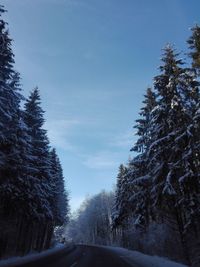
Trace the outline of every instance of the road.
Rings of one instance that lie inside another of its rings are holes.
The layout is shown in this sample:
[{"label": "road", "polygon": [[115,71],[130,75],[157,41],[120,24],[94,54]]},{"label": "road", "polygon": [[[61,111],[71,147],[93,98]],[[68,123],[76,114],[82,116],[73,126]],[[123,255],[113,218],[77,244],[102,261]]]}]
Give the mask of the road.
[{"label": "road", "polygon": [[91,246],[82,245],[78,245],[69,253],[62,251],[62,253],[55,254],[55,255],[50,257],[46,257],[43,259],[36,262],[33,262],[20,265],[20,267],[139,267],[129,264],[126,260],[125,262],[125,258],[113,252],[105,247]]}]

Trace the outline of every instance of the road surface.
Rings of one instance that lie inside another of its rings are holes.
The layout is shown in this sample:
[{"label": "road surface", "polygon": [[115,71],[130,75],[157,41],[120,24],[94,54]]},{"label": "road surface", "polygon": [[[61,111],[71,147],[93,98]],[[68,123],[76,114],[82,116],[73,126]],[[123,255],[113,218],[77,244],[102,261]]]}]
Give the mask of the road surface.
[{"label": "road surface", "polygon": [[43,259],[36,262],[31,262],[19,266],[21,267],[139,267],[135,265],[132,265],[125,260],[125,258],[117,254],[111,250],[105,247],[91,246],[81,245],[77,245],[70,253],[64,252],[56,254],[52,257],[47,257]]}]

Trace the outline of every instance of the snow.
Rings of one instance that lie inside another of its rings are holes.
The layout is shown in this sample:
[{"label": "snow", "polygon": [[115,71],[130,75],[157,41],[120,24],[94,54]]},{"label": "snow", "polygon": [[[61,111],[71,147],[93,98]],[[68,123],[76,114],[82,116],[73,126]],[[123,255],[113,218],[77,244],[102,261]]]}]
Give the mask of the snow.
[{"label": "snow", "polygon": [[148,267],[188,267],[186,265],[172,261],[168,259],[157,256],[152,256],[141,253],[142,252],[132,251],[124,248],[116,247],[106,247],[110,250],[111,250],[126,261],[127,262],[133,266]]},{"label": "snow", "polygon": [[[3,260],[0,261],[0,267],[13,267],[30,262],[37,260],[38,260],[49,255],[53,253],[55,253],[65,248],[67,246],[58,242],[54,247],[39,253],[37,252],[32,252],[25,256],[21,257],[14,257]],[[72,247],[70,246],[69,246],[70,248]]]}]

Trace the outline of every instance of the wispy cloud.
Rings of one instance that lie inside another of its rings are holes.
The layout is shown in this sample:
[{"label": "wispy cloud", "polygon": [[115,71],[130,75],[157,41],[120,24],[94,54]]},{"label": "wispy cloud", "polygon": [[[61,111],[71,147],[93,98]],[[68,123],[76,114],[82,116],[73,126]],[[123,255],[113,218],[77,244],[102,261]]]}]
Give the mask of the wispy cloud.
[{"label": "wispy cloud", "polygon": [[85,155],[85,160],[84,158],[83,164],[87,167],[93,169],[101,169],[99,170],[106,169],[110,169],[114,168],[118,166],[120,161],[119,156],[120,156],[118,153],[110,151],[100,151],[95,154],[87,155]]},{"label": "wispy cloud", "polygon": [[134,142],[134,141],[136,138],[134,135],[133,131],[127,131],[127,132],[119,134],[119,135],[113,137],[111,141],[109,143],[110,146],[121,148],[125,148],[130,149],[132,146]]},{"label": "wispy cloud", "polygon": [[69,138],[69,137],[73,130],[73,128],[80,124],[80,121],[75,119],[68,120],[62,119],[60,120],[51,120],[47,122],[46,121],[45,127],[48,131],[48,135],[52,145],[58,148],[60,148],[64,150],[74,150],[74,146],[70,143]]}]

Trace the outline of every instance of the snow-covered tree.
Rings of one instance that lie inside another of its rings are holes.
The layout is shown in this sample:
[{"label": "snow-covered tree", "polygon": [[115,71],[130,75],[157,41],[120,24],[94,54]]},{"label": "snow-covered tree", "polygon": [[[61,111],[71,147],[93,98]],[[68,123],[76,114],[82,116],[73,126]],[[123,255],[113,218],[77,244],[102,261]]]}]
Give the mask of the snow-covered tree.
[{"label": "snow-covered tree", "polygon": [[21,110],[21,102],[25,98],[21,95],[20,76],[14,69],[14,56],[12,50],[12,41],[9,35],[6,22],[2,19],[2,15],[5,11],[3,6],[0,6],[0,218],[0,257],[11,254],[18,254],[22,255],[27,253],[31,250],[41,250],[49,247],[55,225],[61,225],[66,222],[68,211],[68,196],[65,192],[64,187],[64,180],[61,165],[57,156],[55,162],[57,173],[53,173],[51,154],[49,148],[49,143],[46,130],[43,129],[44,119],[43,115],[44,113],[41,107],[39,92],[37,88],[33,91],[25,104],[25,110]]},{"label": "snow-covered tree", "polygon": [[149,167],[153,186],[152,192],[154,203],[154,207],[159,208],[164,214],[163,209],[171,209],[171,203],[169,199],[174,200],[174,196],[178,195],[180,190],[178,183],[178,179],[174,177],[174,171],[173,164],[175,151],[173,151],[174,141],[179,133],[183,118],[182,114],[183,108],[181,96],[179,91],[180,83],[180,78],[183,74],[183,67],[182,69],[183,62],[177,58],[178,56],[170,46],[166,46],[162,60],[163,64],[160,68],[161,74],[155,77],[154,81],[154,85],[158,98],[158,103],[156,107],[153,111],[151,138],[152,143],[151,144],[148,155],[150,159]]},{"label": "snow-covered tree", "polygon": [[[200,131],[199,127],[200,123],[199,118],[199,84],[196,78],[196,74],[192,69],[184,67],[184,63],[169,44],[164,50],[162,61],[163,63],[160,68],[161,73],[154,78],[154,90],[148,89],[145,96],[144,105],[140,113],[141,117],[137,121],[136,127],[138,139],[131,151],[138,153],[129,162],[127,168],[127,172],[124,178],[116,182],[120,187],[120,198],[117,190],[116,197],[120,212],[115,203],[114,224],[122,225],[125,219],[128,229],[133,225],[138,226],[147,233],[154,223],[169,226],[174,232],[174,236],[179,237],[185,250],[185,256],[189,254],[188,246],[191,242],[188,239],[186,233],[192,233],[192,228],[198,230],[199,212],[199,145]],[[198,245],[195,243],[193,248],[197,249]],[[197,257],[193,253],[191,257]]]},{"label": "snow-covered tree", "polygon": [[51,203],[53,196],[53,187],[51,177],[51,171],[50,152],[49,141],[47,135],[47,131],[43,129],[44,119],[44,112],[41,107],[40,97],[38,88],[35,88],[31,93],[25,104],[24,116],[24,120],[28,128],[28,133],[31,139],[31,147],[30,151],[31,155],[29,163],[32,169],[31,175],[33,178],[32,191],[33,199],[30,200],[33,202],[34,209],[32,215],[37,225],[33,225],[34,230],[33,230],[36,240],[33,249],[41,250],[49,247],[51,240],[53,232],[54,220],[52,207]]},{"label": "snow-covered tree", "polygon": [[35,201],[37,201],[37,207],[38,219],[48,219],[52,220],[53,216],[50,203],[50,199],[52,195],[51,184],[50,160],[49,143],[46,130],[43,129],[44,120],[43,116],[44,112],[41,107],[40,97],[38,88],[35,88],[31,93],[25,104],[24,117],[25,122],[28,128],[28,131],[31,138],[31,158],[30,163],[32,167],[32,173],[34,180],[33,188],[35,191]]},{"label": "snow-covered tree", "polygon": [[56,149],[52,149],[50,153],[51,167],[51,182],[53,194],[53,196],[51,199],[51,204],[54,218],[54,222],[55,226],[61,226],[67,222],[68,221],[69,211],[68,194],[65,188],[64,178],[61,164],[59,159],[56,153]]},{"label": "snow-covered tree", "polygon": [[[16,148],[17,140],[17,131],[19,119],[19,115],[20,111],[19,109],[21,98],[20,92],[11,86],[12,79],[14,74],[13,66],[14,62],[14,58],[11,47],[11,43],[12,41],[9,36],[8,31],[6,27],[6,23],[0,18],[0,113],[1,111],[0,118],[0,172],[1,182],[0,186],[1,198],[1,203],[3,203],[3,209],[8,211],[5,205],[9,205],[9,201],[8,199],[12,193],[14,189],[13,183],[15,179],[16,175],[15,171],[17,170],[16,161],[14,165],[12,161],[14,159],[14,155],[18,157],[19,156],[18,152]],[[0,8],[0,17],[4,11],[5,12],[2,6]]]},{"label": "snow-covered tree", "polygon": [[140,118],[136,120],[136,125],[133,127],[137,129],[136,135],[139,137],[131,150],[141,154],[146,152],[150,145],[151,141],[151,136],[152,112],[156,105],[156,98],[155,94],[152,90],[151,88],[147,88],[146,95],[144,95],[144,99],[143,103],[144,105],[141,109],[140,114],[139,112]]},{"label": "snow-covered tree", "polygon": [[199,75],[200,75],[200,27],[199,25],[195,25],[191,30],[192,30],[192,34],[190,38],[188,40],[189,47],[191,50],[191,52],[189,54],[192,59],[192,64],[193,70],[194,68]]},{"label": "snow-covered tree", "polygon": [[0,5],[0,204],[0,212],[2,228],[0,237],[1,255],[5,252],[5,248],[9,249],[12,241],[16,239],[16,233],[17,229],[14,226],[19,223],[19,219],[21,216],[26,214],[27,200],[27,193],[25,187],[28,178],[27,177],[29,167],[26,161],[28,145],[27,144],[29,137],[26,130],[26,127],[23,121],[20,109],[20,103],[23,97],[20,92],[19,74],[14,71],[14,57],[11,46],[12,40],[10,39],[6,24],[1,18],[3,12],[5,12],[4,8]]},{"label": "snow-covered tree", "polygon": [[119,173],[117,180],[117,185],[115,211],[115,217],[114,221],[121,225],[125,219],[126,220],[132,216],[132,223],[135,223],[135,226],[139,226],[144,229],[147,227],[150,215],[149,213],[150,205],[151,200],[149,195],[150,185],[150,178],[148,175],[148,169],[147,167],[148,163],[147,150],[150,145],[151,141],[151,112],[156,104],[156,99],[154,93],[149,87],[145,96],[144,105],[141,110],[140,115],[140,119],[136,120],[137,125],[133,127],[137,129],[138,139],[134,146],[131,150],[139,154],[129,161],[128,167],[124,170],[124,166],[120,166]]},{"label": "snow-covered tree", "polygon": [[112,244],[111,220],[111,211],[113,204],[114,196],[112,192],[108,193],[104,191],[96,195],[86,199],[81,206],[77,213],[74,217],[70,222],[67,228],[67,238],[73,239],[75,242],[87,244],[93,244],[108,245]]},{"label": "snow-covered tree", "polygon": [[150,159],[148,157],[148,150],[151,144],[152,140],[151,132],[152,130],[152,112],[156,105],[156,97],[154,93],[151,88],[148,88],[144,97],[145,98],[143,102],[144,105],[141,109],[140,115],[140,119],[136,120],[136,125],[133,127],[137,129],[136,135],[137,133],[138,138],[136,142],[131,150],[138,154],[130,161],[129,166],[129,179],[132,186],[134,188],[133,193],[130,197],[131,202],[134,207],[133,213],[135,218],[135,225],[140,227],[144,230],[148,227],[152,211],[151,210],[151,195],[150,197],[151,182],[149,174],[148,164]]},{"label": "snow-covered tree", "polygon": [[181,238],[186,255],[187,249],[186,238],[184,232],[187,227],[189,214],[187,210],[192,202],[188,203],[188,197],[184,190],[192,193],[192,187],[199,188],[197,171],[194,171],[194,167],[193,163],[196,158],[192,143],[194,139],[194,127],[192,127],[194,114],[196,109],[198,97],[198,84],[191,70],[183,67],[183,62],[174,51],[172,47],[167,46],[164,51],[164,55],[162,59],[163,64],[160,68],[161,74],[155,77],[154,82],[154,87],[156,91],[158,104],[153,111],[152,128],[152,143],[149,149],[149,155],[150,161],[149,165],[150,175],[152,182],[152,188],[151,193],[155,210],[159,218],[172,225],[176,225]]},{"label": "snow-covered tree", "polygon": [[126,166],[125,166],[122,164],[120,164],[118,173],[117,178],[116,189],[115,196],[115,200],[113,208],[112,218],[113,222],[113,226],[115,227],[120,224],[121,221],[123,221],[126,213],[124,207],[124,202],[125,198],[124,194],[127,194],[127,188],[125,188],[125,182],[127,170]]}]

